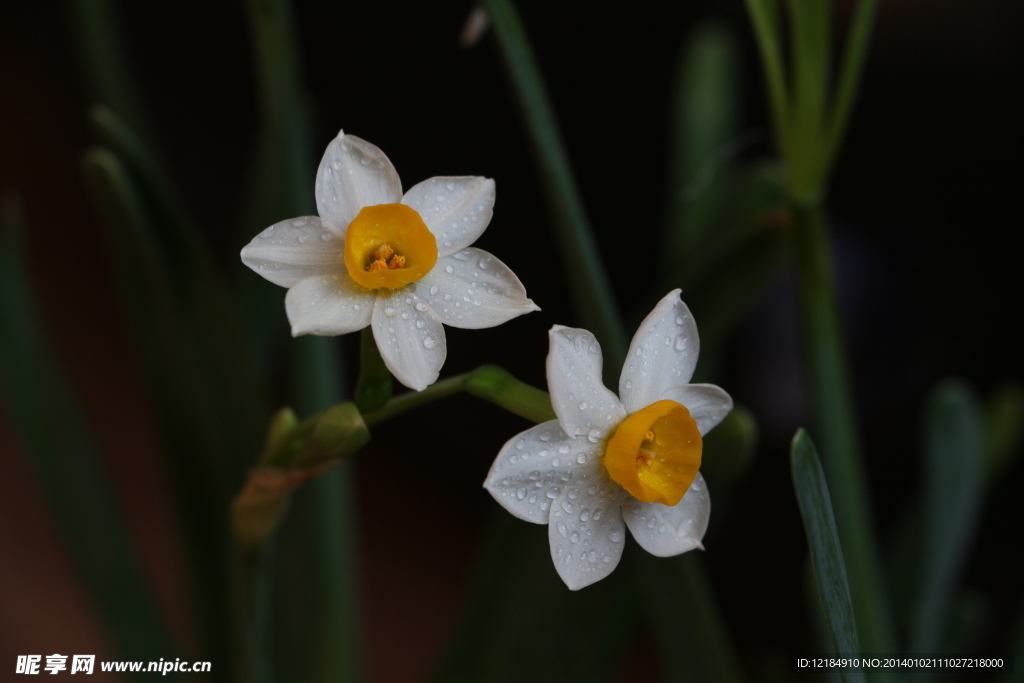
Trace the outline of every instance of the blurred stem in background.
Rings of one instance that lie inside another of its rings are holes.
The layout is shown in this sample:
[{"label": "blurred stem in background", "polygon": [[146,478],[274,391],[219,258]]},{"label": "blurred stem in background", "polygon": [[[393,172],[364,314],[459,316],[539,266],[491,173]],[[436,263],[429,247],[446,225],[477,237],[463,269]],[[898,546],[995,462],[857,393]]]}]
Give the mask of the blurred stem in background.
[{"label": "blurred stem in background", "polygon": [[862,643],[866,652],[895,652],[895,639],[874,536],[842,334],[824,202],[826,184],[843,137],[860,79],[878,0],[860,0],[856,6],[835,86],[830,93],[831,17],[829,3],[818,0],[788,0],[787,7],[790,66],[787,74],[779,2],[772,0],[747,0],[746,4],[760,49],[774,125],[776,144],[783,160],[787,197],[794,216],[805,378],[815,430],[820,440],[824,467],[832,492],[836,519],[848,567],[851,590]]},{"label": "blurred stem in background", "polygon": [[[321,683],[359,680],[362,675],[356,524],[351,465],[344,465],[310,481],[295,497],[293,508],[278,540],[279,565],[274,584],[274,614],[271,642],[275,645],[275,680],[293,679]],[[287,0],[246,0],[262,104],[262,123],[258,150],[257,169],[242,230],[247,239],[256,229],[288,217],[316,214],[313,191],[315,164],[311,154],[309,116],[291,10]],[[291,393],[293,405],[301,416],[315,413],[345,398],[340,350],[336,339],[306,336],[291,342]],[[279,298],[273,295],[271,303],[249,307],[256,312],[255,329],[259,329],[259,311],[273,308],[279,317]]]},{"label": "blurred stem in background", "polygon": [[17,433],[93,607],[100,616],[102,629],[112,642],[116,656],[127,659],[152,660],[169,657],[176,650],[169,637],[134,546],[101,457],[71,387],[64,383],[52,344],[43,331],[27,266],[26,233],[20,202],[11,194],[0,194],[0,396],[10,414]]}]

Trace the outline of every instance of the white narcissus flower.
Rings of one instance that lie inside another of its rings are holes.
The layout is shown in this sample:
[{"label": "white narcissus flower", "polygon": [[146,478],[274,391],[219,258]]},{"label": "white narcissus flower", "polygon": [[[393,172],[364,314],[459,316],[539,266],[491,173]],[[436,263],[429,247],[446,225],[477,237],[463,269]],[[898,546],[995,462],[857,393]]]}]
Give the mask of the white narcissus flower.
[{"label": "white narcissus flower", "polygon": [[328,146],[317,172],[315,194],[319,214],[282,221],[261,232],[240,254],[244,263],[273,283],[289,288],[285,303],[293,335],[340,335],[371,326],[381,355],[392,374],[405,385],[419,391],[436,381],[446,356],[444,325],[472,329],[492,327],[539,308],[529,299],[517,276],[503,263],[486,251],[470,247],[489,225],[495,199],[495,182],[482,176],[435,177],[415,185],[403,195],[399,175],[380,148],[342,131]]},{"label": "white narcissus flower", "polygon": [[483,485],[515,517],[549,526],[549,541],[556,570],[570,589],[577,590],[608,576],[618,564],[624,544],[626,526],[644,549],[657,556],[668,557],[699,548],[708,523],[711,501],[699,470],[703,436],[732,410],[732,398],[718,386],[690,383],[700,347],[696,325],[677,288],[661,300],[636,331],[620,378],[619,397],[602,384],[602,353],[596,338],[587,330],[556,326],[551,329],[547,371],[548,385],[557,420],[542,423],[510,439],[499,453]]}]

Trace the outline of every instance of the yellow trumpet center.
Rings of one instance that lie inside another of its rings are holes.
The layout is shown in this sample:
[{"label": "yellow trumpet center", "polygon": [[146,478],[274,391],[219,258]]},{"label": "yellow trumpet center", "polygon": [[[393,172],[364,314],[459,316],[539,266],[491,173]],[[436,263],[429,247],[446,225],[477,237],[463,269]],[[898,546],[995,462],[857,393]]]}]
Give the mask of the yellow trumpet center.
[{"label": "yellow trumpet center", "polygon": [[384,204],[362,208],[349,226],[345,238],[344,261],[350,276],[359,284],[370,289],[398,289],[422,278],[432,269],[438,258],[436,239],[426,226],[417,211],[403,204]]},{"label": "yellow trumpet center", "polygon": [[685,406],[675,401],[661,400],[629,416],[621,423],[608,443],[604,459],[604,464],[610,476],[638,500],[648,503],[655,502],[673,507],[681,500],[696,476],[701,463],[702,439],[696,423]]}]

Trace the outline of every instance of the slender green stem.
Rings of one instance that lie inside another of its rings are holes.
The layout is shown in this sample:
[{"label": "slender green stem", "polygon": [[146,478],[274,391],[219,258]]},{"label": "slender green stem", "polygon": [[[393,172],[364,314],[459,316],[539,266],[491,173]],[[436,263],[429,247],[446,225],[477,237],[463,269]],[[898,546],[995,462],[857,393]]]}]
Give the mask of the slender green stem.
[{"label": "slender green stem", "polygon": [[409,392],[393,398],[380,408],[363,416],[365,424],[371,427],[386,420],[432,402],[464,391],[494,403],[513,413],[538,423],[556,418],[547,393],[523,383],[498,366],[483,366],[473,371],[442,380],[419,392]]},{"label": "slender green stem", "polygon": [[820,206],[796,207],[796,247],[805,377],[810,406],[820,443],[820,452],[832,495],[842,546],[846,551],[852,596],[865,652],[895,652],[895,640],[873,534],[870,511],[866,503],[869,499],[862,461],[843,343],[824,212]]},{"label": "slender green stem", "polygon": [[826,133],[826,146],[824,158],[825,173],[831,168],[843,140],[858,90],[878,7],[878,0],[858,0],[841,64]]},{"label": "slender green stem", "polygon": [[791,194],[803,200],[816,197],[821,191],[824,178],[820,163],[823,147],[823,121],[829,80],[830,24],[829,0],[788,0],[792,42],[791,66],[792,70],[793,100],[789,130],[792,134],[786,155],[787,179]]},{"label": "slender green stem", "polygon": [[745,0],[760,51],[774,124],[779,140],[780,148],[786,148],[789,104],[782,49],[782,39],[777,0]]},{"label": "slender green stem", "polygon": [[575,182],[545,86],[523,27],[511,0],[483,0],[489,13],[526,122],[531,135],[554,218],[569,284],[576,310],[580,311],[582,325],[593,332],[600,342],[604,351],[606,373],[617,374],[625,357],[627,346],[622,321]]}]

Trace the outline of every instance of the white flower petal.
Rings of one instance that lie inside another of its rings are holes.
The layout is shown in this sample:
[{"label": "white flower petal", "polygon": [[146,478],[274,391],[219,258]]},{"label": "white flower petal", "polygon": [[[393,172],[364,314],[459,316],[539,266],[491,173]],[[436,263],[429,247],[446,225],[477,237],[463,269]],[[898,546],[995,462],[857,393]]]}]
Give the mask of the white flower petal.
[{"label": "white flower petal", "polygon": [[663,298],[641,324],[634,336],[620,378],[619,395],[628,413],[633,413],[659,400],[667,389],[688,384],[696,365],[699,352],[699,341],[697,329],[689,310],[679,296],[681,290],[676,289]]},{"label": "white flower petal", "polygon": [[476,248],[468,248],[439,259],[432,271],[417,283],[417,293],[427,301],[445,324],[455,327],[470,329],[494,327],[522,314],[540,309],[526,295],[525,289],[514,273],[503,263],[487,252]]},{"label": "white flower petal", "polygon": [[607,438],[627,414],[620,401],[602,382],[602,354],[600,346],[593,334],[586,330],[555,325],[549,332],[550,349],[547,359],[547,378],[553,407],[563,429],[571,436],[584,436],[594,442]]},{"label": "white flower petal", "polygon": [[723,390],[717,386],[708,384],[692,384],[679,387],[674,387],[666,390],[660,398],[673,400],[687,407],[691,416],[696,422],[702,437],[723,420],[733,408],[733,402],[730,396]]},{"label": "white flower petal", "polygon": [[290,289],[285,298],[286,311],[294,336],[309,334],[324,336],[344,334],[362,329],[370,323],[375,294],[359,286],[345,271],[332,275],[304,279]]},{"label": "white flower petal", "polygon": [[552,503],[549,522],[549,539],[552,557],[557,571],[570,590],[577,590],[604,578],[614,570],[620,560],[625,541],[625,529],[621,510],[625,495],[624,490],[601,470],[599,476],[586,479],[579,478],[566,484],[560,494]]},{"label": "white flower petal", "polygon": [[533,427],[513,437],[502,447],[483,485],[499,503],[518,518],[538,524],[548,523],[551,502],[559,496],[565,487],[597,478],[603,469],[600,463],[601,455],[596,446],[584,438],[573,439],[567,436],[555,419]]},{"label": "white flower petal", "polygon": [[408,289],[394,291],[391,296],[379,295],[374,306],[372,325],[375,340],[387,367],[402,384],[417,391],[423,390],[437,379],[446,356],[446,340],[442,324],[427,304],[413,292]]},{"label": "white flower petal", "polygon": [[687,492],[677,505],[670,507],[657,503],[643,503],[631,498],[622,504],[622,513],[629,530],[640,545],[651,554],[661,557],[673,556],[698,548],[703,549],[701,542],[707,528],[710,512],[710,499],[702,476],[699,472]]},{"label": "white flower petal", "polygon": [[331,275],[344,271],[344,232],[315,216],[306,216],[279,222],[266,229],[254,238],[241,252],[242,262],[269,281],[281,286],[290,287],[309,277]]},{"label": "white flower petal", "polygon": [[318,212],[323,219],[344,231],[363,207],[400,202],[402,196],[401,183],[396,170],[382,151],[374,145],[355,136],[347,135],[342,132],[328,145],[317,172],[315,190]]},{"label": "white flower petal", "polygon": [[403,203],[415,209],[436,238],[439,255],[444,256],[451,254],[475,242],[485,230],[491,220],[495,198],[495,185],[494,180],[482,177],[463,176],[459,177],[435,177],[422,182],[411,188],[402,199]]}]

